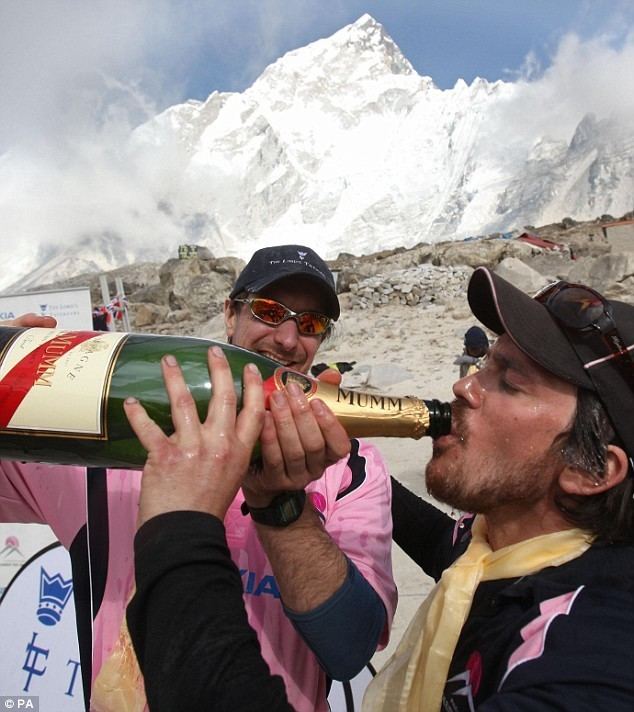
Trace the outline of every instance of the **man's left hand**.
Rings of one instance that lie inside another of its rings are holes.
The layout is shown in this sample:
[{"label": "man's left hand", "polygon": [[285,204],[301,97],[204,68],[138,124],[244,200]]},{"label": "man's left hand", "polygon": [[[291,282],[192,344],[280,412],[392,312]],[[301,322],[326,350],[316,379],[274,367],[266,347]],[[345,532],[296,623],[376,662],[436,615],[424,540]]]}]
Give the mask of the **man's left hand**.
[{"label": "man's left hand", "polygon": [[270,411],[265,414],[264,426],[260,437],[262,461],[262,468],[251,468],[243,483],[243,491],[248,505],[254,507],[267,507],[273,498],[281,492],[302,489],[312,481],[320,478],[326,468],[347,455],[351,449],[349,437],[330,409],[318,398],[308,400],[302,390],[295,384],[290,383],[285,391],[275,391],[270,398]]}]

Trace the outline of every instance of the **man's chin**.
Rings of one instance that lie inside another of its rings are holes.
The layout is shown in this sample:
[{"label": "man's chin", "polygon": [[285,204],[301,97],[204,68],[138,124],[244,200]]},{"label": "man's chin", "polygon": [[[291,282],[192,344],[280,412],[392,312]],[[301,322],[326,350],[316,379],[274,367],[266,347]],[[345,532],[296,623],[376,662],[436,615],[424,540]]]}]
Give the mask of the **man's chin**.
[{"label": "man's chin", "polygon": [[463,480],[464,475],[456,457],[449,460],[449,456],[446,452],[444,456],[440,454],[434,456],[429,462],[425,471],[425,479],[427,492],[438,501],[453,507],[461,508],[457,502],[460,497],[456,490],[460,488],[460,484]]}]

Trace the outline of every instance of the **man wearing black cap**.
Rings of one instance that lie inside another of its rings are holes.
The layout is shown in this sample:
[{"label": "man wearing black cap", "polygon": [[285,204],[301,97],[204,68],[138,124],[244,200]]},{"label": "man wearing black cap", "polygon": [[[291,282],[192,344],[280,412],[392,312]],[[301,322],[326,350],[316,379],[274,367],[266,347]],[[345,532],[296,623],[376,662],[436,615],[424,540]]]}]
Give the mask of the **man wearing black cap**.
[{"label": "man wearing black cap", "polygon": [[[634,700],[631,647],[634,636],[634,428],[634,306],[605,299],[586,287],[558,282],[533,300],[485,268],[478,268],[470,281],[468,296],[473,313],[498,336],[483,369],[455,383],[452,433],[437,440],[426,470],[427,489],[440,500],[475,514],[457,522],[399,486],[394,491],[394,539],[439,582],[415,616],[395,653],[365,693],[363,710],[531,711],[631,710]],[[223,567],[228,558],[219,551],[206,568],[193,565],[187,548],[174,545],[168,557],[170,570],[178,563],[180,575],[169,577],[154,563],[158,554],[150,535],[168,515],[164,506],[138,532],[136,546],[138,592],[127,614],[134,641],[144,649],[161,649],[161,596],[177,594],[191,576],[212,597],[220,576],[227,586],[216,597],[225,615],[212,626],[198,627],[195,613],[186,625],[201,645],[231,621],[244,632],[240,586]],[[279,682],[262,668],[256,646],[246,644],[239,650],[229,644],[209,654],[212,662],[234,652],[237,671],[250,671],[249,681],[267,701],[265,710],[288,710]],[[191,692],[198,704],[231,700],[238,693],[226,671],[205,688]],[[169,660],[163,655],[145,667],[146,683],[152,688],[169,669]],[[206,522],[221,542],[222,522],[209,516]],[[257,416],[244,411],[238,429],[257,422]]]},{"label": "man wearing black cap", "polygon": [[[307,419],[305,400],[274,395],[261,437],[262,467],[249,473],[225,519],[228,539],[235,560],[259,580],[268,575],[279,589],[278,598],[255,596],[246,579],[245,594],[250,620],[258,633],[264,656],[272,670],[285,678],[293,705],[299,709],[324,709],[326,704],[326,677],[314,656],[332,677],[345,680],[355,675],[371,657],[379,643],[385,646],[397,598],[390,565],[391,532],[389,479],[382,458],[374,447],[357,439],[350,441],[341,427],[334,432],[322,431],[312,417]],[[307,373],[320,345],[341,313],[332,273],[323,260],[310,248],[298,245],[283,245],[257,250],[239,276],[225,304],[226,331],[230,342],[274,359],[288,367]]]},{"label": "man wearing black cap", "polygon": [[[327,709],[328,677],[345,680],[356,676],[380,645],[386,645],[397,600],[391,568],[390,478],[379,452],[370,444],[350,439],[335,418],[308,406],[300,394],[283,398],[273,394],[261,439],[262,467],[248,472],[224,519],[227,542],[239,574],[249,619],[269,668],[283,678],[294,708],[308,712]],[[137,525],[141,479],[140,471],[93,469],[86,478],[86,468],[11,462],[0,462],[0,521],[46,522],[71,553],[86,704],[100,712],[120,712],[124,709],[144,709],[145,693],[124,621],[124,610],[134,587],[132,544]],[[331,271],[313,250],[296,244],[258,250],[240,275],[225,305],[227,336],[233,344],[256,351],[300,371],[307,372],[322,341],[341,312]],[[175,610],[184,603],[206,608],[195,589],[173,603],[163,626],[170,634],[169,650],[174,651],[177,637],[183,643],[183,657],[198,650],[180,636],[181,620]],[[191,680],[192,670],[182,670],[178,676],[163,676],[163,684],[174,691]],[[17,320],[17,326],[54,326],[53,318],[30,315]],[[156,539],[167,546],[168,530]],[[196,709],[183,702],[179,710]],[[203,657],[202,678],[207,674]]]}]

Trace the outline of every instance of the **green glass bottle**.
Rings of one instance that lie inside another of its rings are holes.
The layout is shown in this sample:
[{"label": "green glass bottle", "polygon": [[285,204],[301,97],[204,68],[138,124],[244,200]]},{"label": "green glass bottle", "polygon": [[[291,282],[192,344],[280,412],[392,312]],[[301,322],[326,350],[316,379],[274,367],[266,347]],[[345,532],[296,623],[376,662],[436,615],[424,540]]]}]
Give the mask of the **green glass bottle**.
[{"label": "green glass bottle", "polygon": [[2,459],[123,468],[142,468],[147,455],[131,430],[123,409],[123,400],[134,395],[166,433],[174,432],[160,367],[161,356],[169,353],[177,357],[201,418],[205,417],[211,392],[207,361],[207,349],[216,342],[226,353],[233,375],[237,393],[241,395],[243,367],[251,361],[260,369],[267,390],[280,389],[291,379],[301,385],[307,396],[322,398],[338,417],[351,436],[379,436],[416,437],[442,435],[450,430],[450,406],[445,403],[363,393],[325,384],[285,368],[273,360],[232,345],[191,337],[31,328],[0,327],[0,455]]}]

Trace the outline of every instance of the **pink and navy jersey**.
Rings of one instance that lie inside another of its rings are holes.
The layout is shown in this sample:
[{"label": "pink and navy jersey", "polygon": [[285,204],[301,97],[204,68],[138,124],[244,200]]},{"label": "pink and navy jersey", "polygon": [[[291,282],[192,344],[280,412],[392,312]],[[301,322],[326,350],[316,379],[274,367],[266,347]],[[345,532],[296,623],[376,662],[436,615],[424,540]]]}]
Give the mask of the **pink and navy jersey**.
[{"label": "pink and navy jersey", "polygon": [[[87,478],[85,468],[24,463],[2,462],[0,466],[0,521],[47,523],[72,556],[84,686],[87,690],[117,641],[126,606],[134,585],[133,548],[141,478],[140,471],[91,469]],[[329,534],[378,594],[386,608],[387,620],[379,645],[386,645],[396,603],[396,593],[391,564],[391,486],[384,462],[375,447],[353,439],[351,455],[328,468],[322,477],[307,488],[309,501],[319,513]],[[227,541],[242,578],[245,603],[250,623],[257,633],[263,654],[271,670],[284,678],[291,704],[298,710],[327,710],[327,680],[314,655],[284,613],[276,581],[250,518],[241,514],[240,505],[243,500],[241,492],[230,508],[225,519]],[[92,627],[92,658],[89,652]]]}]

